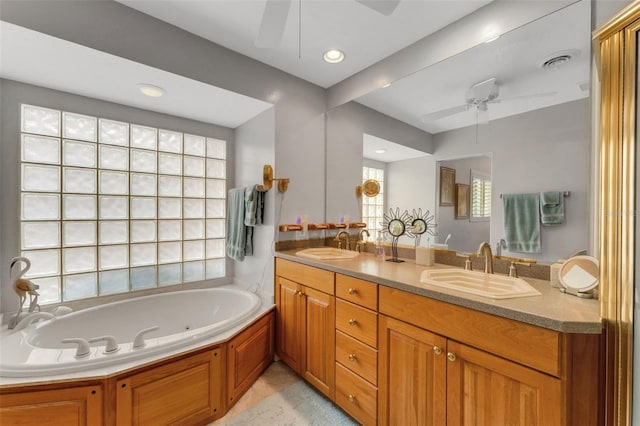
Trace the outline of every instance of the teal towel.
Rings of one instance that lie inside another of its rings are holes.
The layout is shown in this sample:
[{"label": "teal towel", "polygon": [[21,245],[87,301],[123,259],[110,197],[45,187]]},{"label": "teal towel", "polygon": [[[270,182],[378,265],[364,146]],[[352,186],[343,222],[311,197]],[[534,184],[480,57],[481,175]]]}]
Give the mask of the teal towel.
[{"label": "teal towel", "polygon": [[539,208],[540,198],[539,194],[506,194],[502,195],[504,219],[504,232],[509,251],[527,253],[541,253],[540,232],[540,212]]},{"label": "teal towel", "polygon": [[550,191],[540,193],[540,209],[541,221],[543,225],[552,225],[563,224],[565,216],[564,197],[562,193],[558,191]]},{"label": "teal towel", "polygon": [[245,256],[246,246],[245,206],[245,188],[232,188],[228,193],[227,233],[226,252],[229,257],[235,260],[243,261]]}]

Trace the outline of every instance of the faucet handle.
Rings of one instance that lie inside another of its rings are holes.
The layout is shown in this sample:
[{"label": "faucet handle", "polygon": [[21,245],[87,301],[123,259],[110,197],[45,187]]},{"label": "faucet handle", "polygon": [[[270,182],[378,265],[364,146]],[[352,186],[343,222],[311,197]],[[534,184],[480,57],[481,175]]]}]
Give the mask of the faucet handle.
[{"label": "faucet handle", "polygon": [[473,270],[472,264],[470,258],[472,254],[470,253],[464,253],[456,252],[457,257],[461,257],[465,258],[465,264],[464,269],[467,270]]}]

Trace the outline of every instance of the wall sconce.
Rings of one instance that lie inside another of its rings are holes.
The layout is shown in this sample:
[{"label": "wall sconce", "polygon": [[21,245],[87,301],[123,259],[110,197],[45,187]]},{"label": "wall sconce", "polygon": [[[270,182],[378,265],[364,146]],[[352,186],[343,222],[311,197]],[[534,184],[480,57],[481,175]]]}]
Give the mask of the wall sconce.
[{"label": "wall sconce", "polygon": [[273,169],[271,165],[264,165],[263,170],[263,183],[262,188],[265,192],[272,188],[274,181],[278,181],[278,190],[283,193],[287,191],[289,182],[289,178],[274,178]]}]

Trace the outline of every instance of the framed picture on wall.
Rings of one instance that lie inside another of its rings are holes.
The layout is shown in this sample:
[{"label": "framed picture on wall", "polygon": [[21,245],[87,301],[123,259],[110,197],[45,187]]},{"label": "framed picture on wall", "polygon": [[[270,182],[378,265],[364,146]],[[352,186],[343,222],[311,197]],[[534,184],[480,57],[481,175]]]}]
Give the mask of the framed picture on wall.
[{"label": "framed picture on wall", "polygon": [[469,219],[469,185],[465,184],[455,184],[455,219]]},{"label": "framed picture on wall", "polygon": [[453,206],[455,193],[454,194],[455,186],[455,169],[440,166],[440,177],[439,200],[439,206]]}]

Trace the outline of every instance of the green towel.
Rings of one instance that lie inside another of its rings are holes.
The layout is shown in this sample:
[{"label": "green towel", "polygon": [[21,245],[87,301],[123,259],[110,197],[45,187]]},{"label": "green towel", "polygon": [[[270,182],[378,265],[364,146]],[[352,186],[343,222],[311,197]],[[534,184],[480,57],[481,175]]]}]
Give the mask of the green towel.
[{"label": "green towel", "polygon": [[540,198],[539,193],[533,194],[506,194],[502,195],[504,219],[504,232],[509,251],[525,253],[541,253],[540,230],[540,212],[539,208]]},{"label": "green towel", "polygon": [[565,216],[564,201],[564,197],[562,193],[558,191],[550,191],[540,193],[540,209],[541,221],[543,225],[552,225],[563,224]]},{"label": "green towel", "polygon": [[240,262],[244,260],[246,247],[246,228],[244,220],[245,216],[245,188],[232,188],[228,193],[227,233],[226,252],[229,257]]}]

